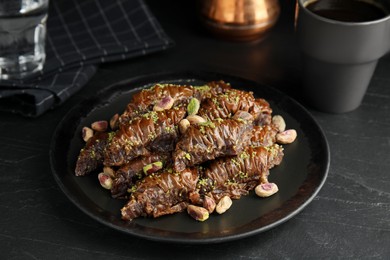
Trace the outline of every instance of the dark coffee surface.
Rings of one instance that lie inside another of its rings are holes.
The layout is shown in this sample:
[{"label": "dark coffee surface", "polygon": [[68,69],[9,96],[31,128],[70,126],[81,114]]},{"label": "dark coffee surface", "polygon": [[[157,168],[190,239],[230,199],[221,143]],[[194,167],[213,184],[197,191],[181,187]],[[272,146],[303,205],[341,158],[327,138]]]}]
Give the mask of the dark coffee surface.
[{"label": "dark coffee surface", "polygon": [[376,5],[369,3],[361,1],[353,0],[320,0],[311,3],[307,5],[307,9],[318,15],[326,18],[340,21],[353,22],[366,22],[375,20],[383,18],[388,15],[388,12]]}]

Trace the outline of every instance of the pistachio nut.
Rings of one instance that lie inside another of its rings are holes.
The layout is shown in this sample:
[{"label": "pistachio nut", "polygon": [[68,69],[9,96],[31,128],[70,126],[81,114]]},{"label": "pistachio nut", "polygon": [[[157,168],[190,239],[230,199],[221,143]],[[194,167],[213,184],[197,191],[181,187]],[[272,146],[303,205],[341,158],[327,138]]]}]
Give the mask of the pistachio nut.
[{"label": "pistachio nut", "polygon": [[115,177],[115,173],[114,169],[108,166],[104,166],[103,168],[103,172],[107,174],[111,177]]},{"label": "pistachio nut", "polygon": [[185,118],[191,123],[189,124],[196,124],[203,123],[207,122],[207,120],[200,116],[196,115],[190,115]]},{"label": "pistachio nut", "polygon": [[170,96],[165,96],[167,97],[164,97],[154,105],[153,110],[154,111],[160,111],[167,110],[172,108],[174,103],[174,99]]},{"label": "pistachio nut", "polygon": [[282,132],[285,131],[286,127],[286,124],[284,118],[280,115],[276,115],[272,117],[272,123],[278,130],[278,132]]},{"label": "pistachio nut", "polygon": [[104,120],[100,120],[102,121],[97,121],[92,123],[91,126],[92,129],[99,132],[105,132],[107,130],[108,126],[108,122]]},{"label": "pistachio nut", "polygon": [[143,171],[145,175],[149,175],[158,171],[162,169],[163,167],[163,163],[160,161],[156,161],[158,162],[154,162],[143,167]]},{"label": "pistachio nut", "polygon": [[209,211],[206,209],[202,207],[193,205],[189,205],[187,208],[187,213],[193,218],[198,221],[204,221],[208,219],[209,217]]},{"label": "pistachio nut", "polygon": [[187,106],[187,111],[188,115],[194,115],[198,113],[200,106],[200,101],[196,98],[192,98]]},{"label": "pistachio nut", "polygon": [[268,197],[278,192],[278,186],[274,183],[263,183],[256,186],[255,191],[256,195],[260,197]]},{"label": "pistachio nut", "polygon": [[83,127],[82,130],[82,137],[85,142],[87,142],[94,134],[93,130],[91,128],[87,127]]},{"label": "pistachio nut", "polygon": [[209,213],[211,213],[215,210],[216,206],[216,203],[214,199],[208,196],[205,196],[203,200],[203,207],[208,210]]},{"label": "pistachio nut", "polygon": [[113,181],[112,178],[106,173],[102,172],[98,174],[98,179],[100,184],[103,188],[108,189],[108,190],[112,188]]},{"label": "pistachio nut", "polygon": [[190,125],[190,121],[187,119],[182,119],[179,123],[179,130],[181,134],[184,134],[187,130]]},{"label": "pistachio nut", "polygon": [[226,196],[222,197],[216,206],[216,209],[215,209],[218,214],[222,214],[226,212],[232,205],[232,201],[230,197],[229,196]]},{"label": "pistachio nut", "polygon": [[110,124],[110,128],[113,130],[116,130],[118,128],[119,124],[119,114],[116,114],[112,116],[109,123]]},{"label": "pistachio nut", "polygon": [[297,137],[297,133],[295,129],[290,129],[279,133],[276,136],[276,142],[280,144],[289,144],[294,142]]}]

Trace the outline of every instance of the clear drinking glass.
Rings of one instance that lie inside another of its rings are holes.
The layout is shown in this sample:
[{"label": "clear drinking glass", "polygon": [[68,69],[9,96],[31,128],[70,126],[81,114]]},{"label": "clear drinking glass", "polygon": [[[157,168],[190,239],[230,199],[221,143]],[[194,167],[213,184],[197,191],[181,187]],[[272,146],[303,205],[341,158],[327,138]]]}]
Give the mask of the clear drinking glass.
[{"label": "clear drinking glass", "polygon": [[48,13],[48,4],[49,0],[0,0],[0,80],[21,79],[29,77],[42,70],[46,58],[45,50],[46,24]]}]

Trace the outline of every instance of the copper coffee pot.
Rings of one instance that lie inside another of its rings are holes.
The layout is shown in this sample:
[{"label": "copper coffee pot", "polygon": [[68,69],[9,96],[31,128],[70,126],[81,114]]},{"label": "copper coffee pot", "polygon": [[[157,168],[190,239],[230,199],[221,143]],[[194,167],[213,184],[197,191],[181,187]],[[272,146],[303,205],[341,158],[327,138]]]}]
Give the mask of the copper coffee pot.
[{"label": "copper coffee pot", "polygon": [[221,37],[232,40],[240,40],[242,41],[260,39],[264,38],[269,29],[273,27],[277,21],[280,13],[280,6],[278,0],[198,0],[200,16],[200,18],[203,24],[214,34]]}]

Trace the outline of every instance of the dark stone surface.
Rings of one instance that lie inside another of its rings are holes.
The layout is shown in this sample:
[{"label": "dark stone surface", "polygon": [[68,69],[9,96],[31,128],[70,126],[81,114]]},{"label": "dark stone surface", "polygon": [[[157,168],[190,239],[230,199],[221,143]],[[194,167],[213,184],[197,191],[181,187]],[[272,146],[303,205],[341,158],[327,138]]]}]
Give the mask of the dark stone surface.
[{"label": "dark stone surface", "polygon": [[313,202],[291,220],[264,233],[236,241],[211,245],[180,245],[152,242],[117,232],[93,220],[76,208],[64,195],[52,177],[49,160],[49,148],[52,135],[61,118],[76,104],[112,83],[135,76],[164,71],[189,70],[208,70],[234,75],[268,84],[284,92],[300,101],[300,59],[294,36],[294,1],[282,1],[282,13],[279,22],[265,41],[256,43],[242,43],[221,41],[210,36],[199,26],[193,6],[186,1],[149,1],[148,4],[166,31],[176,42],[176,46],[169,50],[148,56],[101,66],[98,73],[86,87],[62,106],[34,120],[6,113],[0,113],[0,245],[2,259],[156,259],[164,258],[175,259],[304,259],[364,259],[369,258],[390,259],[390,73],[390,55],[380,61],[362,105],[355,111],[344,114],[327,114],[310,110],[323,129],[329,142],[331,153],[331,162],[328,180]]}]

